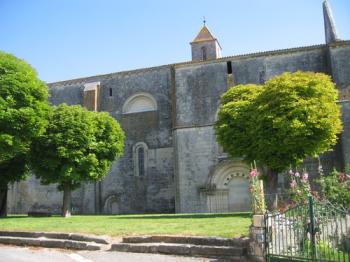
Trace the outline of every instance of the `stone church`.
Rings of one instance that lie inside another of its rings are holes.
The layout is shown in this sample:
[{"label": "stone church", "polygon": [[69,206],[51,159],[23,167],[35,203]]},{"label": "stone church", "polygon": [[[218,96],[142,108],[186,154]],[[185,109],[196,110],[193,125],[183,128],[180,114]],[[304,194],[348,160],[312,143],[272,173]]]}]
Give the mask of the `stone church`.
[{"label": "stone church", "polygon": [[[217,144],[213,127],[216,120],[221,95],[229,88],[237,84],[255,83],[260,84],[273,77],[284,72],[305,71],[322,72],[331,75],[340,92],[339,104],[342,108],[344,125],[344,129],[334,150],[320,157],[325,169],[329,170],[335,166],[341,168],[346,162],[350,162],[350,76],[350,41],[342,41],[338,37],[329,5],[326,0],[323,4],[326,44],[225,57],[221,57],[221,46],[205,24],[191,43],[192,61],[63,81],[49,84],[51,103],[55,105],[62,103],[84,105],[88,110],[109,112],[120,123],[126,134],[126,142],[124,156],[115,161],[109,173],[102,181],[94,183],[85,183],[73,193],[72,205],[74,214],[88,214],[214,212],[243,211],[250,209],[250,197],[247,176],[250,168],[240,159],[229,158]],[[55,185],[44,186],[32,176],[25,181],[13,184],[9,190],[8,208],[10,213],[25,213],[29,211],[49,211],[53,213],[60,213],[62,201],[62,193],[58,192]],[[305,160],[311,174],[317,164],[312,160]]]}]

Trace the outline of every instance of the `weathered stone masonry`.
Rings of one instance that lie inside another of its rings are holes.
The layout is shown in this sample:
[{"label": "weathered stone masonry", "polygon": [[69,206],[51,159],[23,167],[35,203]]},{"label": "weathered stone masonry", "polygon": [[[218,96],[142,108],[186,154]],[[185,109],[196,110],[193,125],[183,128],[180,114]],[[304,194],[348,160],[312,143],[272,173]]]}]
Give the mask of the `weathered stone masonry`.
[{"label": "weathered stone masonry", "polygon": [[[332,76],[340,91],[344,125],[344,130],[334,151],[320,157],[325,169],[330,170],[334,166],[340,168],[346,163],[350,163],[350,105],[349,101],[350,95],[350,41],[341,41],[327,38],[327,44],[221,58],[220,45],[205,26],[192,42],[193,61],[156,67],[57,82],[49,84],[52,104],[57,105],[62,103],[83,105],[90,110],[105,111],[119,121],[126,134],[126,143],[124,155],[114,163],[108,175],[103,181],[95,183],[84,183],[73,195],[73,213],[133,213],[218,212],[245,210],[249,209],[249,197],[247,181],[248,167],[239,159],[228,159],[216,142],[213,126],[216,120],[221,95],[233,84],[262,83],[271,78],[286,71],[294,72],[298,70],[328,73]],[[9,191],[9,213],[25,213],[31,210],[42,210],[59,213],[63,196],[56,190],[55,185],[43,186],[32,176],[26,181],[14,184]],[[311,174],[315,172],[317,166],[313,159],[305,162]]]}]

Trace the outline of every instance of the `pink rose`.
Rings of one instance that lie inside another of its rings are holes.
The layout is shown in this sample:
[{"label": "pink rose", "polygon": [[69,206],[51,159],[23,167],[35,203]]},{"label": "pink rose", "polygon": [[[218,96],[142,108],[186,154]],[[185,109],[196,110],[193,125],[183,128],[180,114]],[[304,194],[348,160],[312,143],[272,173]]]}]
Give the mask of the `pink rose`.
[{"label": "pink rose", "polygon": [[296,172],[295,175],[295,177],[300,177],[300,173],[298,172]]},{"label": "pink rose", "polygon": [[256,169],[253,169],[250,173],[251,178],[252,177],[256,177],[257,176],[257,172]]}]

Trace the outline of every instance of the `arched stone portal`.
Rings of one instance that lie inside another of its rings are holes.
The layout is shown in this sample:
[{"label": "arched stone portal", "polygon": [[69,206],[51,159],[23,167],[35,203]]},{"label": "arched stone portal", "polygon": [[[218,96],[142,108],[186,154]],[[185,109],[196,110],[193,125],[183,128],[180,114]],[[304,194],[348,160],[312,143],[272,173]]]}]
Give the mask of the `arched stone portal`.
[{"label": "arched stone portal", "polygon": [[219,163],[209,176],[207,187],[211,189],[207,193],[207,203],[209,212],[226,212],[249,211],[251,199],[249,188],[249,179],[248,181],[249,168],[246,164],[239,160],[226,160]]},{"label": "arched stone portal", "polygon": [[106,200],[104,206],[104,213],[109,214],[119,214],[119,203],[118,199],[116,195],[110,195]]}]

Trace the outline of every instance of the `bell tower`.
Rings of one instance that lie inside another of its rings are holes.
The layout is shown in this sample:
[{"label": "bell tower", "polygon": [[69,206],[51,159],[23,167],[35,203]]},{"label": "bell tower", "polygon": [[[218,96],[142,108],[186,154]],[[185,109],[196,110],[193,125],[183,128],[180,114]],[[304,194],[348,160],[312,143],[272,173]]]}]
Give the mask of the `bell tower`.
[{"label": "bell tower", "polygon": [[192,56],[192,61],[202,61],[216,59],[221,57],[221,47],[218,41],[211,33],[205,24],[206,23],[205,19],[203,22],[203,26],[196,37],[195,38],[190,44],[191,44]]}]

